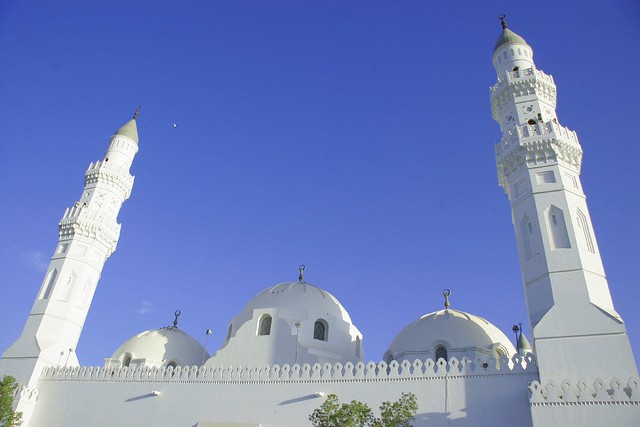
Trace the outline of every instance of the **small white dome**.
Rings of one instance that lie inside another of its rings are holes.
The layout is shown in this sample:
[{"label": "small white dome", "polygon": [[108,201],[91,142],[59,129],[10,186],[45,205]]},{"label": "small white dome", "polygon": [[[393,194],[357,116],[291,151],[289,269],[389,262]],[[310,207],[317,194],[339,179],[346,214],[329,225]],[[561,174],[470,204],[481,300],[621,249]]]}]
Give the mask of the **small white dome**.
[{"label": "small white dome", "polygon": [[157,367],[170,365],[177,366],[185,366],[200,365],[209,355],[201,344],[191,336],[176,327],[166,327],[146,331],[136,335],[125,342],[115,351],[111,358],[111,366],[127,366],[132,365]]},{"label": "small white dome", "polygon": [[503,332],[486,320],[478,316],[452,309],[443,309],[423,316],[405,327],[394,339],[384,357],[386,361],[395,360],[399,361],[431,358],[436,361],[436,352],[443,357],[448,358],[454,356],[459,359],[466,356],[472,360],[480,356],[493,356],[506,355],[510,357],[515,353],[515,349]]},{"label": "small white dome", "polygon": [[363,361],[362,335],[352,323],[350,317],[345,309],[333,295],[317,287],[302,281],[280,283],[259,293],[247,303],[241,312],[231,321],[224,344],[207,363],[207,365],[245,365],[258,366],[278,364],[341,362],[342,363]]}]

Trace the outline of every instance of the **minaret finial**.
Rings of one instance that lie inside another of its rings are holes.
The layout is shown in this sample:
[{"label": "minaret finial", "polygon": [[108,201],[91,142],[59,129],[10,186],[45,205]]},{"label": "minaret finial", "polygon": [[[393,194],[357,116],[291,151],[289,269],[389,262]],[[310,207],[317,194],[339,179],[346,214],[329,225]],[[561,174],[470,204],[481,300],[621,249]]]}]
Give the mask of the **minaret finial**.
[{"label": "minaret finial", "polygon": [[507,27],[506,19],[505,21],[506,16],[505,14],[501,14],[499,17],[499,18],[501,21],[501,25],[502,29],[506,29]]},{"label": "minaret finial", "polygon": [[173,323],[173,327],[176,328],[178,327],[178,319],[181,314],[181,312],[180,310],[176,310],[174,314],[175,316],[174,322]]},{"label": "minaret finial", "polygon": [[299,267],[299,281],[302,282],[304,281],[304,274],[305,266],[306,265],[302,264]]},{"label": "minaret finial", "polygon": [[142,106],[138,106],[136,109],[132,119],[135,120],[136,120],[139,114],[141,107]]},{"label": "minaret finial", "polygon": [[451,295],[451,291],[448,289],[444,289],[442,293],[445,299],[444,305],[445,307],[445,309],[448,309],[450,307],[449,296]]}]

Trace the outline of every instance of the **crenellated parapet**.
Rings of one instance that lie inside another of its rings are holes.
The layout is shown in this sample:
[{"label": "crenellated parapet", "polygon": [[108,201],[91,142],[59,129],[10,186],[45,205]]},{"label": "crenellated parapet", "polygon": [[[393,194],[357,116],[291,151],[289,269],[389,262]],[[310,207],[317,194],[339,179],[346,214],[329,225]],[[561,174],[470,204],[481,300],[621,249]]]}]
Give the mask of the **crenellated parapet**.
[{"label": "crenellated parapet", "polygon": [[105,249],[107,257],[115,251],[117,243],[120,233],[121,225],[113,221],[105,221],[105,212],[93,210],[82,206],[75,206],[71,208],[67,208],[59,224],[59,236],[60,240],[70,239],[74,236],[83,236],[91,239],[102,245]]},{"label": "crenellated parapet", "polygon": [[506,72],[490,90],[491,97],[492,115],[493,119],[499,121],[500,119],[500,113],[504,107],[518,101],[518,99],[534,95],[555,108],[557,101],[557,90],[552,76],[548,75],[543,72],[533,68],[519,70]]},{"label": "crenellated parapet", "polygon": [[523,166],[533,166],[560,163],[578,173],[580,172],[583,152],[579,143],[576,133],[563,126],[553,122],[526,124],[513,127],[508,133],[495,147],[499,184],[508,191],[508,178]]},{"label": "crenellated parapet", "polygon": [[539,381],[534,381],[529,385],[530,401],[531,406],[560,405],[631,405],[640,406],[640,399],[639,380],[635,376],[624,381],[618,378],[613,378],[608,383],[598,378],[592,383],[582,379],[574,383],[565,380],[557,385],[554,381],[549,381],[542,385]]},{"label": "crenellated parapet", "polygon": [[129,197],[132,189],[135,177],[132,176],[126,168],[121,165],[115,165],[106,161],[96,161],[95,163],[91,163],[85,173],[85,187],[101,182],[110,184],[111,190],[123,201]]},{"label": "crenellated parapet", "polygon": [[203,366],[127,368],[77,367],[45,367],[39,380],[44,381],[161,381],[227,382],[348,381],[380,381],[410,379],[436,379],[440,378],[528,374],[537,375],[537,364],[534,356],[530,354],[523,358],[517,355],[510,358],[504,356],[498,359],[490,357],[476,360],[465,358],[458,360],[453,357],[448,361],[441,359],[436,363],[432,359],[416,360],[412,363],[406,360],[401,363],[394,361],[388,364],[384,361],[354,364],[349,362],[344,365],[340,363],[279,365],[255,367],[245,366]]}]

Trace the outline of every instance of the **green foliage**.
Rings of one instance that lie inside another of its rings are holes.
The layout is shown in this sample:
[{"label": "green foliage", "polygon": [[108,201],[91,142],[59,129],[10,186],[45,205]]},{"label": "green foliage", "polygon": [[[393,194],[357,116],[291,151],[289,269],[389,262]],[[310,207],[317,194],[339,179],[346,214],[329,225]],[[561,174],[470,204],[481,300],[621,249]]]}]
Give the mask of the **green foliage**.
[{"label": "green foliage", "polygon": [[12,406],[15,393],[18,387],[16,380],[11,376],[4,376],[0,384],[0,427],[14,427],[20,425],[22,414],[13,410]]},{"label": "green foliage", "polygon": [[376,419],[367,404],[354,400],[349,403],[344,403],[340,405],[337,396],[334,394],[329,395],[323,404],[312,413],[309,418],[314,427],[410,427],[418,408],[416,397],[411,393],[402,393],[400,399],[395,402],[384,402],[380,407],[380,417]]}]

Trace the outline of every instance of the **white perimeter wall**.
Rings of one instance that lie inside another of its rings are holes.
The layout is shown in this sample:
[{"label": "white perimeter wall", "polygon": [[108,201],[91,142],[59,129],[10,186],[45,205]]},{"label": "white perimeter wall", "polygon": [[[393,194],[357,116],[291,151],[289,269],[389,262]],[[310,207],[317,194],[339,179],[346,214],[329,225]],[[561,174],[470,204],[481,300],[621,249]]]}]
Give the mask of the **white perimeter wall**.
[{"label": "white perimeter wall", "polygon": [[112,376],[105,370],[54,369],[44,372],[39,384],[39,395],[30,427],[81,426],[195,426],[199,423],[242,423],[271,427],[297,427],[309,425],[308,417],[324,400],[324,396],[335,392],[342,402],[358,400],[368,403],[376,411],[382,401],[396,401],[403,391],[416,394],[419,406],[414,426],[475,426],[516,425],[524,427],[532,425],[527,385],[538,378],[535,366],[498,370],[494,367],[470,366],[436,366],[429,360],[425,365],[405,364],[381,371],[375,364],[348,366],[340,373],[330,366],[301,367],[297,372],[294,367],[285,375],[284,368],[274,376],[273,368],[242,373],[238,370],[216,371],[193,368],[170,374],[164,373],[118,372]]}]

